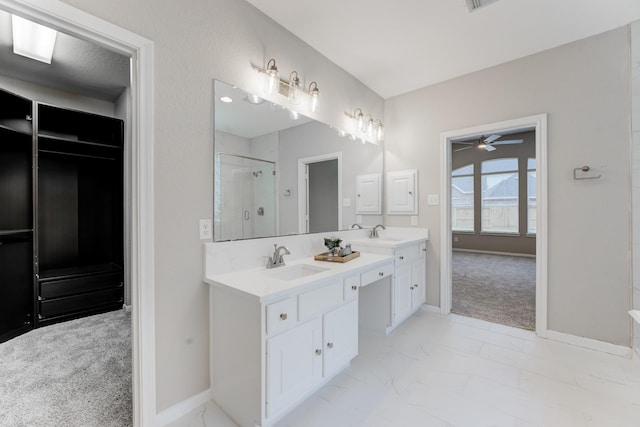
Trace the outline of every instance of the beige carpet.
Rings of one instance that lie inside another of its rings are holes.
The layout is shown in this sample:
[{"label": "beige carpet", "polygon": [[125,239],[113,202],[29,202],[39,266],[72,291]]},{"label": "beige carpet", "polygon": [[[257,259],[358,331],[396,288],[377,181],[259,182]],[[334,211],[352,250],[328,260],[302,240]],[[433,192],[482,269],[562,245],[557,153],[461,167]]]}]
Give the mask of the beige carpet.
[{"label": "beige carpet", "polygon": [[452,283],[453,289],[452,312],[461,315],[528,330],[535,330],[535,287],[536,279],[535,275],[536,263],[535,258],[473,253],[453,251],[452,266]]}]

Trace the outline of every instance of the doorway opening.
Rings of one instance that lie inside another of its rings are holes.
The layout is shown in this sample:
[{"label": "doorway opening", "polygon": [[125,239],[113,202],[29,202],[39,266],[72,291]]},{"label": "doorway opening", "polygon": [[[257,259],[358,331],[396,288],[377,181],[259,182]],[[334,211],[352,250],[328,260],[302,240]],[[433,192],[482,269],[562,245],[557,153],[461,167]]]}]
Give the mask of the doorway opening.
[{"label": "doorway opening", "polygon": [[[441,312],[448,315],[451,311],[470,316],[470,307],[462,307],[466,301],[475,298],[485,299],[487,312],[493,307],[496,316],[483,317],[485,320],[535,330],[538,335],[545,336],[547,321],[546,272],[547,250],[546,131],[546,115],[540,115],[442,133],[442,192],[444,202],[441,211],[443,224],[441,239]],[[505,294],[514,294],[517,301],[528,300],[532,312],[527,323],[522,324],[518,303],[513,303],[515,310],[505,310],[501,307]],[[526,285],[512,286],[531,276],[535,277],[534,296],[530,285],[527,296],[523,296]],[[454,295],[454,276],[459,285]],[[504,315],[515,322],[503,321]],[[531,140],[528,151],[523,147]],[[482,317],[475,312],[470,317]],[[502,281],[497,280],[503,270]]]},{"label": "doorway opening", "polygon": [[299,213],[299,233],[313,233],[333,231],[342,229],[342,153],[333,153],[324,155],[298,159]]},{"label": "doorway opening", "polygon": [[126,104],[131,140],[125,150],[125,201],[125,257],[130,267],[131,308],[133,368],[133,424],[137,426],[152,426],[155,419],[155,387],[154,276],[153,165],[153,44],[149,40],[60,2],[54,2],[44,5],[36,0],[0,0],[0,10],[11,13],[129,57],[131,61],[131,73],[130,90]]}]

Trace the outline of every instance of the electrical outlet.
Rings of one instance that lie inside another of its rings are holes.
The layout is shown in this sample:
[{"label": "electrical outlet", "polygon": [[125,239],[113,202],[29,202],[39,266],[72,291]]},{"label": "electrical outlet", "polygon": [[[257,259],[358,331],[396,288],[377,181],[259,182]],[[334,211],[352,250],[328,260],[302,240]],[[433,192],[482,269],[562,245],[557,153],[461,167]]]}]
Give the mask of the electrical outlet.
[{"label": "electrical outlet", "polygon": [[418,225],[418,217],[416,216],[411,216],[411,225],[414,226]]},{"label": "electrical outlet", "polygon": [[201,240],[205,240],[212,239],[212,220],[210,219],[200,219],[199,222],[199,235]]}]

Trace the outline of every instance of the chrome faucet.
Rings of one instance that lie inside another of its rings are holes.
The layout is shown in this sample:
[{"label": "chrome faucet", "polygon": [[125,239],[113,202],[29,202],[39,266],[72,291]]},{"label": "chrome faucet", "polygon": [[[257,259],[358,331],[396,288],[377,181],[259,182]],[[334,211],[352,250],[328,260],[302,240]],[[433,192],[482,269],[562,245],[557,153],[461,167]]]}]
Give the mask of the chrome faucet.
[{"label": "chrome faucet", "polygon": [[373,238],[378,238],[379,236],[378,232],[379,228],[381,228],[386,231],[386,227],[383,225],[382,224],[378,224],[370,230],[370,237]]},{"label": "chrome faucet", "polygon": [[284,260],[283,255],[289,255],[290,253],[289,249],[285,246],[277,246],[277,244],[274,244],[274,253],[269,259],[265,267],[269,269],[271,268],[280,267],[286,265]]},{"label": "chrome faucet", "polygon": [[356,228],[361,229],[363,228],[360,224],[356,223],[352,224],[351,227],[352,229]]}]

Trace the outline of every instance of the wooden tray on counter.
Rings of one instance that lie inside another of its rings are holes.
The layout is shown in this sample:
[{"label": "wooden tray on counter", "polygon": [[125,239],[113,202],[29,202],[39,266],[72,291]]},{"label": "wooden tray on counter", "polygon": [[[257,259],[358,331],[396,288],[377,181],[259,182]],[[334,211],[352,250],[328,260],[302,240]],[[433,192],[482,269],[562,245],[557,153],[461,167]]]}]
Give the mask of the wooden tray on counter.
[{"label": "wooden tray on counter", "polygon": [[320,261],[336,262],[343,263],[347,262],[360,256],[360,252],[354,250],[351,254],[344,256],[334,256],[329,252],[322,253],[314,256],[314,259]]}]

